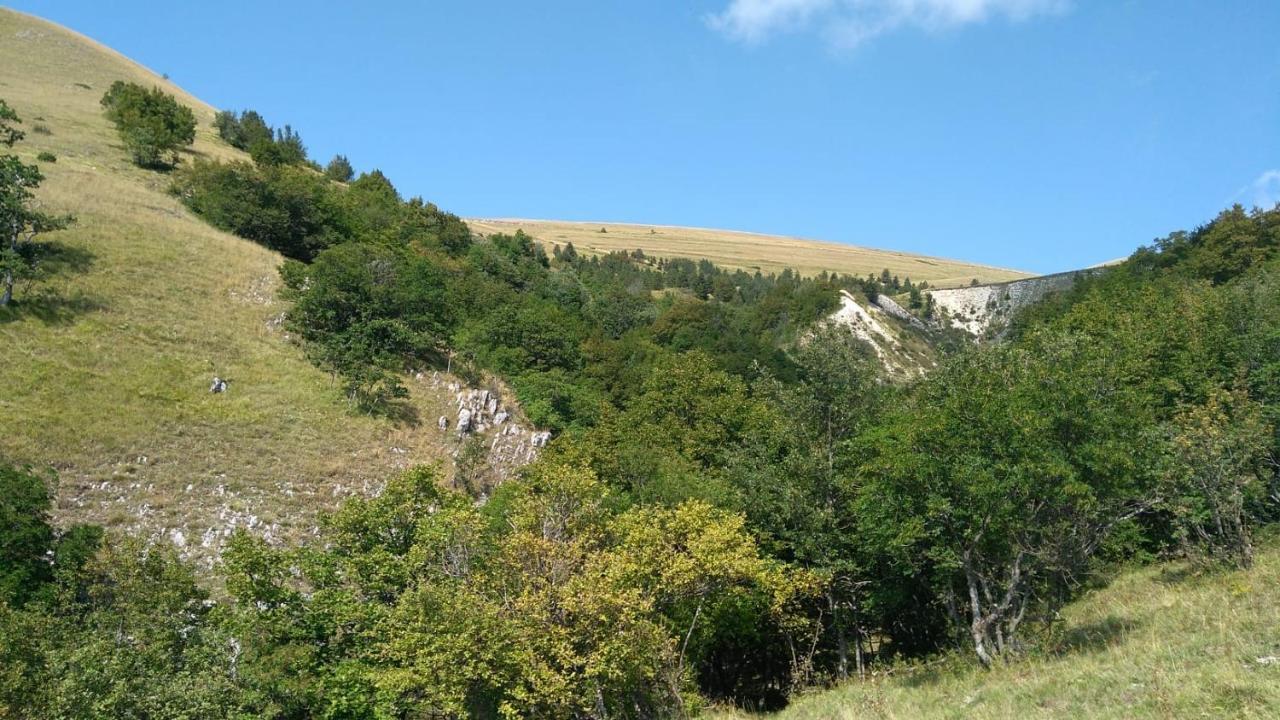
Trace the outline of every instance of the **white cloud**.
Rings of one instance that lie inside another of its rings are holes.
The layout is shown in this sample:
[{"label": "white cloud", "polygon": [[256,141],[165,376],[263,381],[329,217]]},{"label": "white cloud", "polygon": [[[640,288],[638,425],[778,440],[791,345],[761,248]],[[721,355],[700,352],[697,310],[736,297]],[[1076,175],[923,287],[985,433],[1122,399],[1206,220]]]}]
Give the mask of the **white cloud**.
[{"label": "white cloud", "polygon": [[708,16],[709,26],[733,39],[748,43],[759,43],[778,33],[817,30],[831,45],[842,48],[853,48],[875,37],[903,28],[914,28],[930,31],[939,31],[998,18],[1017,23],[1036,16],[1061,13],[1069,8],[1070,0],[732,0],[722,12]]},{"label": "white cloud", "polygon": [[1268,170],[1260,175],[1253,183],[1251,187],[1254,205],[1264,209],[1274,208],[1280,201],[1280,170]]}]

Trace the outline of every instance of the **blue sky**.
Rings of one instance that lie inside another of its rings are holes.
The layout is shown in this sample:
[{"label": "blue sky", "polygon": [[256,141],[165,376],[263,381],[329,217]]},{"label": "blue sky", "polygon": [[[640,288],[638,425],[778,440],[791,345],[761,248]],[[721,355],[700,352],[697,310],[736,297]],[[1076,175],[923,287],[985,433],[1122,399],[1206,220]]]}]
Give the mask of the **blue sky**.
[{"label": "blue sky", "polygon": [[1273,203],[1280,191],[1280,1],[1256,0],[691,0],[684,2],[425,2],[401,1],[157,3],[126,0],[40,0],[9,3],[96,38],[171,78],[216,107],[259,109],[273,124],[292,123],[321,162],[341,151],[360,169],[381,168],[407,196],[420,195],[464,216],[575,219],[719,227],[793,235],[949,256],[1045,273],[1117,258],[1169,231],[1197,226],[1231,203]]}]

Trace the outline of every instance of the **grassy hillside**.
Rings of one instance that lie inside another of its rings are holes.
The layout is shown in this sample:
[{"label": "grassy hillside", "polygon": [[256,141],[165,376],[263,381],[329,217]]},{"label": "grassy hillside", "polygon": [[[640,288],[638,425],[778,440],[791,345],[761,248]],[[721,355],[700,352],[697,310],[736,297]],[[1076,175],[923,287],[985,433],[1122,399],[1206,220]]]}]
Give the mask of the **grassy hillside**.
[{"label": "grassy hillside", "polygon": [[870,273],[879,274],[885,267],[898,276],[941,287],[967,285],[975,278],[982,282],[997,282],[1032,276],[1019,271],[905,253],[802,239],[732,231],[662,226],[565,222],[556,221],[471,219],[467,222],[479,233],[512,232],[519,229],[549,245],[572,243],[579,252],[598,253],[639,248],[651,255],[709,260],[724,267],[774,273],[788,267],[806,275],[815,275],[823,271],[865,276]]},{"label": "grassy hillside", "polygon": [[[1024,718],[1280,718],[1280,544],[1272,540],[1252,570],[1198,575],[1182,565],[1148,568],[1126,574],[1066,608],[1049,652],[986,673],[971,662],[952,659],[894,672],[800,699],[790,709],[771,717],[780,720],[961,718],[1012,720]],[[714,716],[719,720],[744,720],[752,715],[729,713]]]},{"label": "grassy hillside", "polygon": [[[132,166],[98,103],[104,91],[117,78],[161,86],[196,111],[200,130],[191,156],[236,157],[210,128],[213,110],[157,75],[86,38],[32,17],[0,8],[0,95],[21,115],[28,138],[14,148],[29,163],[41,150],[56,154],[57,163],[40,163],[48,178],[39,195],[47,210],[73,213],[79,220],[72,229],[48,237],[59,244],[59,272],[47,283],[18,289],[16,309],[0,316],[0,341],[9,353],[0,367],[0,455],[12,461],[57,467],[61,476],[59,511],[63,520],[100,522],[173,537],[176,530],[193,552],[210,530],[251,523],[283,537],[311,529],[314,509],[386,476],[390,468],[442,458],[452,449],[434,425],[445,399],[422,383],[414,383],[413,409],[428,421],[419,426],[349,414],[331,377],[315,369],[277,327],[283,308],[276,299],[278,254],[208,227],[167,194],[168,177]],[[207,390],[214,374],[231,379],[230,393],[212,396]]]}]

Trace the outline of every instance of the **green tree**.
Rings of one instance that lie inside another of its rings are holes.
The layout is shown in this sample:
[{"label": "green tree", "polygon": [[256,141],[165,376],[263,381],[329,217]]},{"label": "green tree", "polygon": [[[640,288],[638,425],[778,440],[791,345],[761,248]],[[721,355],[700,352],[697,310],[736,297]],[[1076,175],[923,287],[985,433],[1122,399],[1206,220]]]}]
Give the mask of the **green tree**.
[{"label": "green tree", "polygon": [[52,579],[53,569],[47,554],[53,549],[55,535],[49,517],[50,501],[46,479],[25,470],[8,466],[0,466],[0,603],[22,604],[44,584]]},{"label": "green tree", "polygon": [[1100,349],[1086,338],[1068,335],[1039,337],[1018,347],[999,347],[965,353],[929,378],[915,404],[886,416],[886,423],[864,436],[869,455],[860,470],[859,507],[866,538],[888,556],[890,566],[929,578],[938,602],[983,664],[1017,653],[1022,644],[1022,622],[1052,616],[1078,577],[1086,576],[1093,556],[1117,526],[1155,506],[1158,500],[1153,415],[1128,378],[1129,369],[1113,349]]},{"label": "green tree", "polygon": [[616,339],[651,319],[651,304],[645,296],[630,292],[622,288],[614,288],[593,297],[588,312],[589,316],[608,338]]},{"label": "green tree", "polygon": [[734,463],[733,479],[743,496],[741,507],[774,555],[822,574],[827,580],[825,597],[835,649],[837,677],[846,678],[851,662],[860,675],[865,669],[864,648],[872,632],[878,627],[871,616],[868,557],[856,505],[857,485],[854,477],[864,451],[856,445],[858,436],[876,423],[888,391],[880,384],[879,363],[867,347],[842,327],[822,326],[795,351],[801,380],[788,384],[769,377],[757,383],[754,392],[780,413],[785,427],[783,444],[763,437],[747,442]]},{"label": "green tree", "polygon": [[343,377],[348,399],[363,410],[385,410],[389,400],[404,397],[407,392],[397,377],[411,361],[435,358],[453,320],[443,272],[429,260],[415,254],[367,244],[347,243],[325,250],[309,265],[287,264],[280,269],[287,285],[287,297],[295,301],[287,322],[309,345],[309,354],[320,365]]},{"label": "green tree", "polygon": [[[611,579],[620,591],[638,587],[651,601],[678,642],[674,660],[676,678],[691,670],[704,679],[704,689],[743,691],[743,684],[730,680],[724,686],[707,688],[706,677],[714,677],[724,658],[713,654],[722,635],[736,635],[742,606],[753,608],[751,623],[776,623],[785,637],[784,644],[799,652],[791,657],[789,677],[763,679],[764,684],[791,684],[808,669],[805,648],[813,647],[816,628],[797,608],[820,593],[821,583],[817,576],[762,557],[747,530],[743,516],[717,509],[701,501],[688,501],[671,508],[640,507],[623,514],[611,525],[617,544],[598,559],[603,563],[601,574]],[[748,691],[755,696],[764,689],[756,687]]]},{"label": "green tree", "polygon": [[464,344],[474,348],[489,367],[511,375],[532,371],[544,371],[556,369],[577,370],[581,363],[579,322],[556,306],[542,302],[529,302],[517,307],[493,313],[467,332]]},{"label": "green tree", "polygon": [[240,128],[239,121],[234,111],[226,110],[220,110],[215,113],[213,122],[213,126],[221,138],[234,146],[239,146],[239,138]]},{"label": "green tree", "polygon": [[228,718],[240,716],[238,705],[242,697],[235,684],[236,643],[216,624],[215,607],[198,585],[192,569],[180,562],[171,548],[157,547],[144,548],[140,542],[131,541],[105,548],[74,575],[59,582],[57,596],[47,608],[30,610],[24,619],[25,631],[39,635],[41,658],[31,679],[38,692],[29,705],[30,717],[153,717]]},{"label": "green tree", "polygon": [[300,135],[293,130],[291,126],[285,125],[282,129],[276,130],[274,134],[254,140],[248,147],[248,151],[255,163],[262,166],[301,165],[307,162],[307,153]]},{"label": "green tree", "polygon": [[[67,227],[74,220],[69,216],[55,216],[40,211],[34,192],[44,180],[38,166],[24,164],[16,155],[4,154],[0,156],[0,234],[0,272],[4,286],[0,293],[0,307],[8,306],[12,300],[15,282],[21,279],[34,277],[39,267],[39,247],[35,240],[39,234]],[[0,98],[0,142],[7,150],[25,136],[16,126],[21,121],[16,112]]]},{"label": "green tree", "polygon": [[328,178],[337,182],[350,182],[354,176],[354,170],[349,160],[343,155],[339,154],[334,156],[325,168],[325,173]]},{"label": "green tree", "polygon": [[1174,514],[1179,542],[1189,555],[1246,568],[1252,564],[1253,552],[1249,507],[1264,494],[1264,470],[1271,430],[1263,420],[1260,407],[1241,391],[1231,392],[1215,391],[1204,404],[1186,408],[1173,419],[1169,432],[1170,461],[1165,480],[1166,504]]},{"label": "green tree", "polygon": [[192,165],[176,172],[171,190],[193,211],[215,226],[275,250],[290,258],[309,261],[325,248],[343,242],[351,237],[351,218],[334,188],[321,176],[305,168],[290,166],[258,167],[245,162],[220,163],[198,160]]},{"label": "green tree", "polygon": [[73,526],[60,533],[52,527],[50,515],[50,488],[56,481],[56,477],[42,477],[29,470],[0,465],[0,606],[8,603],[16,607],[35,599],[48,599],[55,580],[64,581],[73,577],[98,549],[102,539],[102,530],[94,526]]},{"label": "green tree", "polygon": [[126,147],[136,164],[143,167],[171,167],[177,163],[179,150],[192,144],[195,138],[196,120],[191,109],[178,103],[174,97],[157,88],[147,89],[139,84],[116,81],[100,100],[108,118],[114,122]]}]

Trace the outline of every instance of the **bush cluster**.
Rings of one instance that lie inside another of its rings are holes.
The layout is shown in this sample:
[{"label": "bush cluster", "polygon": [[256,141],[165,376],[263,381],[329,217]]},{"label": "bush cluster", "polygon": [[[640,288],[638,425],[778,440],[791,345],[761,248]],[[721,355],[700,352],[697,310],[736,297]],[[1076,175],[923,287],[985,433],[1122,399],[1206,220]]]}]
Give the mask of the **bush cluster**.
[{"label": "bush cluster", "polygon": [[135,83],[116,81],[104,95],[101,102],[109,119],[114,122],[128,152],[139,166],[153,168],[168,168],[177,164],[179,150],[192,144],[195,138],[196,120],[191,109],[178,103],[174,97],[157,88],[146,88]]}]

